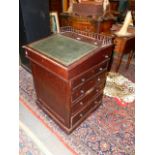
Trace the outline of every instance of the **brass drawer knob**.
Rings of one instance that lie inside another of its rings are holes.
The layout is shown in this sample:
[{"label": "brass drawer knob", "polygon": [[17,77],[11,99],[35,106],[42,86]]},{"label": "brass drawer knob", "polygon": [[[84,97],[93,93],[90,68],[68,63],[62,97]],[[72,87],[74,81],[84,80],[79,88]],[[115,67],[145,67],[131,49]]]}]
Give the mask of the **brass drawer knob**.
[{"label": "brass drawer knob", "polygon": [[83,102],[80,102],[81,107],[83,104]]}]

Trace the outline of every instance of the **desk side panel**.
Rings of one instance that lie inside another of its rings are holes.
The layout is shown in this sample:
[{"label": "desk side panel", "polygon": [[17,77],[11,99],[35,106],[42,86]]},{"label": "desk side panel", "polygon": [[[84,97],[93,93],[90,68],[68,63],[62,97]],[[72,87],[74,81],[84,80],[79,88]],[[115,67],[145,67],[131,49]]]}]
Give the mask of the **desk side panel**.
[{"label": "desk side panel", "polygon": [[39,105],[50,115],[54,118],[55,121],[63,127],[63,125],[67,126],[68,127],[70,126],[69,121],[69,116],[70,110],[69,105],[70,107],[69,88],[70,90],[68,83],[65,81],[64,81],[55,75],[49,72],[40,66],[32,62],[31,63],[33,75],[33,78],[37,94],[38,102]]}]

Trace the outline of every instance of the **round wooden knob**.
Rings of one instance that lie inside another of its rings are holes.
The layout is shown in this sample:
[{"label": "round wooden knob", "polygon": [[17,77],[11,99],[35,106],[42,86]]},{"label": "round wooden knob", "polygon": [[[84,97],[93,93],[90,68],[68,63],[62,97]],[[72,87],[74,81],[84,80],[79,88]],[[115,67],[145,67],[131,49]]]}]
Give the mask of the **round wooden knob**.
[{"label": "round wooden knob", "polygon": [[83,114],[81,112],[80,117],[83,117]]},{"label": "round wooden knob", "polygon": [[81,81],[84,82],[85,80],[85,78],[82,78]]},{"label": "round wooden knob", "polygon": [[104,69],[101,67],[98,69],[101,71]]},{"label": "round wooden knob", "polygon": [[25,55],[28,56],[28,52],[26,50]]},{"label": "round wooden knob", "polygon": [[98,77],[97,81],[101,81],[100,77],[99,79]]},{"label": "round wooden knob", "polygon": [[83,105],[83,102],[80,102],[80,105]]},{"label": "round wooden knob", "polygon": [[79,91],[83,94],[84,92],[84,90]]},{"label": "round wooden knob", "polygon": [[99,92],[98,88],[97,90],[96,88],[96,92]]},{"label": "round wooden knob", "polygon": [[105,55],[105,58],[109,58],[109,56],[107,55]]}]

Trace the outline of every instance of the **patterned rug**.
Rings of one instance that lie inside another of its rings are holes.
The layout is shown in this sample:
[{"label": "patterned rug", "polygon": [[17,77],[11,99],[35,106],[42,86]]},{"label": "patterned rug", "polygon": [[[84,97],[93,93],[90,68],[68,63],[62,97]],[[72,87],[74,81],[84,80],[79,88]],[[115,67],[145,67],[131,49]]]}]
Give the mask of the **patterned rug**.
[{"label": "patterned rug", "polygon": [[73,154],[86,155],[135,155],[135,131],[134,119],[135,113],[134,109],[135,109],[134,101],[124,107],[117,104],[115,99],[107,96],[103,96],[103,101],[100,107],[94,112],[75,130],[69,135],[62,131],[57,124],[44,113],[35,103],[36,99],[36,94],[34,88],[33,82],[32,75],[26,71],[20,66],[19,73],[19,82],[20,98],[25,101],[32,110],[36,112],[39,117],[44,121],[53,132],[57,134],[59,138],[75,152],[77,152]]},{"label": "patterned rug", "polygon": [[22,128],[19,128],[19,155],[46,155],[44,154],[43,154],[36,144],[35,144],[31,138],[26,134]]}]

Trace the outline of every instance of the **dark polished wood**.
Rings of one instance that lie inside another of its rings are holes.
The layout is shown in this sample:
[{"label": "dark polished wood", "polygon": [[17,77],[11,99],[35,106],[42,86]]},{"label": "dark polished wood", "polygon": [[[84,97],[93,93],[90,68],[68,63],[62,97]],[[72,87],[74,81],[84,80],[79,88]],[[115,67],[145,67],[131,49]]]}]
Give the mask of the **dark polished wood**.
[{"label": "dark polished wood", "polygon": [[96,109],[102,102],[103,90],[105,84],[106,76],[107,69],[112,52],[113,48],[113,44],[106,47],[98,47],[97,50],[92,51],[77,61],[68,66],[65,66],[57,61],[42,54],[36,50],[31,48],[30,45],[24,46],[26,55],[29,60],[30,60],[32,69],[34,83],[36,91],[37,97],[37,104],[54,120],[68,133],[74,130],[82,121],[88,117],[90,113]]}]

